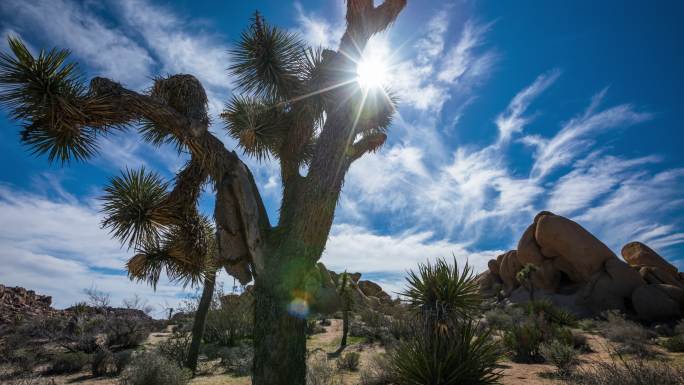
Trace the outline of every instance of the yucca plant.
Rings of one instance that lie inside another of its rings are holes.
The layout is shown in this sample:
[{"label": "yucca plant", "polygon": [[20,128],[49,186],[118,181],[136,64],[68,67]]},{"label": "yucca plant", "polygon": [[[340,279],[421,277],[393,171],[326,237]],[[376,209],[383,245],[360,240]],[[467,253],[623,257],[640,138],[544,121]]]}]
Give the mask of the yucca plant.
[{"label": "yucca plant", "polygon": [[407,279],[407,289],[400,294],[406,297],[411,308],[419,314],[432,317],[439,321],[447,319],[454,316],[469,317],[478,310],[481,302],[478,285],[475,280],[472,268],[466,263],[463,269],[459,269],[458,263],[454,256],[453,264],[449,264],[445,259],[441,258],[433,262],[422,263],[418,265],[418,271],[409,271]]},{"label": "yucca plant", "polygon": [[395,379],[399,385],[459,385],[464,384],[473,385],[496,384],[501,375],[496,365],[501,353],[496,342],[492,338],[488,332],[482,333],[477,332],[477,324],[472,320],[458,320],[448,322],[449,326],[444,332],[436,333],[433,328],[418,325],[413,336],[402,341],[398,345],[390,354],[391,370]]},{"label": "yucca plant", "polygon": [[[245,284],[255,280],[255,351],[253,385],[304,385],[306,376],[305,322],[301,312],[291,312],[291,303],[306,304],[313,296],[305,285],[325,247],[345,176],[354,161],[383,145],[396,103],[383,89],[364,90],[356,83],[356,64],[371,37],[391,26],[405,6],[407,0],[386,0],[376,7],[372,0],[346,0],[346,28],[337,50],[311,49],[294,35],[266,23],[257,13],[231,52],[232,58],[230,70],[238,93],[229,101],[222,118],[230,135],[237,139],[243,153],[258,159],[271,158],[279,160],[283,194],[277,223],[271,224],[250,169],[209,130],[206,92],[196,77],[186,74],[155,78],[153,86],[145,93],[135,92],[110,79],[95,77],[86,85],[74,64],[67,62],[68,51],[53,50],[34,57],[18,39],[10,38],[10,52],[0,55],[0,103],[22,127],[21,139],[34,153],[47,155],[49,161],[67,162],[86,160],[98,152],[97,139],[114,130],[137,128],[144,140],[153,144],[173,143],[177,150],[190,154],[190,160],[178,174],[170,190],[162,197],[160,185],[134,193],[122,201],[112,196],[113,219],[105,222],[115,236],[139,252],[129,264],[134,276],[157,278],[160,267],[179,266],[192,267],[191,281],[203,270],[210,245],[196,207],[200,189],[209,182],[217,195],[214,212],[216,255],[215,263]],[[157,180],[141,173],[120,178],[131,190]],[[213,280],[205,276],[205,288],[213,290]]]}]

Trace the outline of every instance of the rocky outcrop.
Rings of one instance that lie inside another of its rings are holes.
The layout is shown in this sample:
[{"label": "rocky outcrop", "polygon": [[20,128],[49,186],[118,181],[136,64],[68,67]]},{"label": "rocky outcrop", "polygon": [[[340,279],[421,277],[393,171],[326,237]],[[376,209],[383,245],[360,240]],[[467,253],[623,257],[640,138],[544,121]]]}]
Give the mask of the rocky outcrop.
[{"label": "rocky outcrop", "polygon": [[516,280],[516,274],[527,264],[534,264],[538,269],[532,274],[532,283],[540,295],[552,299],[556,298],[571,310],[584,314],[596,314],[604,310],[613,309],[636,312],[636,315],[646,320],[657,320],[679,317],[684,313],[684,275],[665,259],[643,243],[632,242],[624,246],[621,253],[625,261],[621,260],[603,243],[579,224],[567,218],[545,211],[536,215],[532,223],[523,233],[519,241],[517,250],[512,250],[488,262],[488,271],[477,278],[483,294],[498,294],[497,284],[502,286],[501,294],[512,299],[526,300],[527,296],[520,294],[524,290]]},{"label": "rocky outcrop", "polygon": [[33,316],[50,314],[56,312],[51,307],[52,297],[38,294],[31,290],[28,290],[22,287],[7,287],[0,284],[0,324],[9,323],[19,317]]},{"label": "rocky outcrop", "polygon": [[[339,289],[341,275],[333,271],[327,269],[324,264],[319,262],[317,265],[318,282],[314,283],[315,289],[311,291],[314,292],[311,302],[312,310],[325,314],[329,314],[333,313],[341,308],[342,300],[339,295],[338,287]],[[349,273],[350,282],[349,280],[353,303],[357,306],[375,306],[384,303],[391,303],[392,299],[390,295],[385,292],[379,284],[369,280],[361,280],[361,273]]]}]

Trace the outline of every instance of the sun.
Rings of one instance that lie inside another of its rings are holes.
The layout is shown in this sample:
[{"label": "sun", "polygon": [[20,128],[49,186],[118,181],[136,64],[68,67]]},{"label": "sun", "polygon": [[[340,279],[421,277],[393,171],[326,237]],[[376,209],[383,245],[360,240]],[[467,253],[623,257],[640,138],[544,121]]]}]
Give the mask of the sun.
[{"label": "sun", "polygon": [[362,89],[382,88],[388,83],[388,66],[385,60],[379,55],[371,55],[365,54],[357,63],[357,82]]}]

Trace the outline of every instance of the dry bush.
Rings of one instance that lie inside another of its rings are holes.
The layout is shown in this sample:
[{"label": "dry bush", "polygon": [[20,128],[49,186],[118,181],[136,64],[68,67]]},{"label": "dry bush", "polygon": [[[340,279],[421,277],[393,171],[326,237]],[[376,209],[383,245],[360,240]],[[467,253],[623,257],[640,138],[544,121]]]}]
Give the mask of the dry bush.
[{"label": "dry bush", "polygon": [[357,352],[348,352],[341,356],[337,361],[337,366],[339,370],[343,370],[354,371],[358,370],[360,361],[360,354]]},{"label": "dry bush", "polygon": [[49,373],[54,374],[61,374],[76,373],[83,369],[83,367],[90,363],[91,355],[81,352],[69,352],[67,353],[60,353],[54,356],[49,369]]},{"label": "dry bush", "polygon": [[684,369],[661,362],[653,362],[640,359],[632,359],[626,360],[620,356],[619,359],[609,362],[599,362],[587,368],[579,369],[571,378],[567,380],[566,384],[571,385],[679,385],[684,384]]},{"label": "dry bush", "polygon": [[360,377],[361,385],[390,385],[394,383],[394,375],[392,374],[391,363],[387,354],[379,354],[372,357],[365,368],[362,371]]},{"label": "dry bush", "polygon": [[323,354],[317,354],[308,361],[307,367],[306,384],[309,385],[343,385],[340,379],[336,377],[336,371],[331,362]]},{"label": "dry bush", "polygon": [[542,357],[549,363],[555,366],[559,375],[566,376],[570,374],[578,362],[577,358],[578,352],[574,347],[558,341],[550,341],[552,342],[542,343],[539,350]]},{"label": "dry bush", "polygon": [[120,385],[187,385],[191,376],[189,371],[179,368],[175,363],[156,353],[143,353],[134,357],[131,363],[123,372],[120,378]]}]

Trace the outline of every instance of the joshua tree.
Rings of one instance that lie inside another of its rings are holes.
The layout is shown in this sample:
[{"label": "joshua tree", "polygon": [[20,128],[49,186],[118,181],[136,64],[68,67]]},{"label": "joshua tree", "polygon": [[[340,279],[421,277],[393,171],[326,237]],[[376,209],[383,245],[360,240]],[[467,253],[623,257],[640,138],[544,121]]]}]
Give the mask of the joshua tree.
[{"label": "joshua tree", "polygon": [[253,381],[254,385],[304,384],[306,371],[305,318],[288,311],[290,303],[312,299],[308,283],[325,246],[346,172],[356,159],[379,148],[385,141],[395,104],[383,90],[363,90],[355,81],[355,64],[373,35],[386,29],[406,5],[406,0],[387,0],[376,8],[371,0],[347,0],[347,28],[336,51],[307,49],[297,37],[267,24],[258,14],[233,51],[233,64],[230,68],[243,95],[233,97],[222,116],[231,135],[236,138],[246,154],[261,159],[271,156],[280,161],[282,196],[278,222],[272,226],[249,168],[209,130],[206,93],[196,77],[184,74],[157,78],[148,93],[136,93],[107,78],[95,77],[87,87],[76,73],[76,64],[67,63],[68,51],[53,50],[34,58],[18,40],[9,41],[14,55],[3,54],[0,60],[0,100],[15,120],[22,122],[21,140],[37,154],[46,154],[51,161],[85,160],[97,152],[97,138],[110,132],[136,126],[147,141],[158,144],[168,142],[189,153],[191,159],[179,173],[170,192],[160,180],[154,180],[151,189],[131,198],[130,211],[125,209],[119,225],[111,227],[118,238],[150,257],[161,255],[198,272],[204,271],[208,243],[202,217],[197,212],[197,200],[201,186],[210,181],[215,192],[216,262],[244,284],[255,280],[255,352]]},{"label": "joshua tree", "polygon": [[342,335],[339,349],[340,353],[347,345],[347,340],[349,329],[349,315],[352,305],[352,297],[351,280],[348,273],[345,271],[339,278],[340,281],[338,289],[338,294],[341,301],[343,325],[342,331]]},{"label": "joshua tree", "polygon": [[534,285],[532,277],[533,277],[534,273],[538,270],[537,266],[531,263],[528,263],[516,274],[516,278],[519,283],[528,290],[530,302],[534,300]]}]

